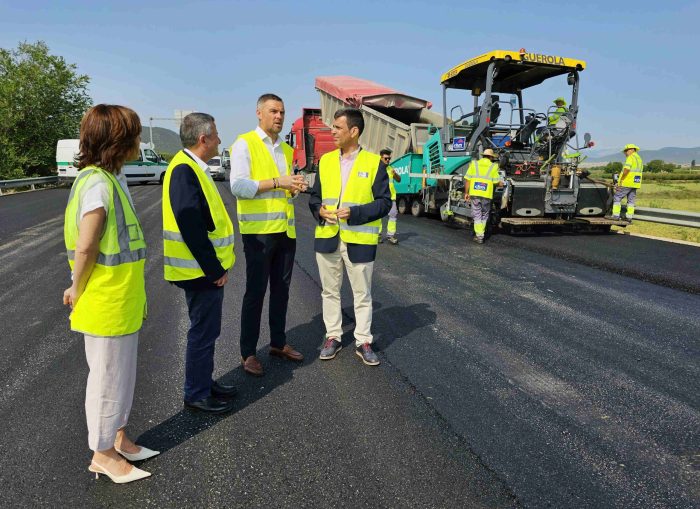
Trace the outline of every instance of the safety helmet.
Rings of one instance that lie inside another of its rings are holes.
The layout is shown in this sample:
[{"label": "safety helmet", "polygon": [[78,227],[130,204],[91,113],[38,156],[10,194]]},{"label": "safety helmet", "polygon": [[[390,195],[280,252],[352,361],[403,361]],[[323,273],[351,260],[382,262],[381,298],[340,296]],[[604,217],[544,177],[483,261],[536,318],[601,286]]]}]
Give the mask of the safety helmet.
[{"label": "safety helmet", "polygon": [[496,156],[493,150],[489,148],[484,150],[482,156],[485,157],[490,157],[495,158]]},{"label": "safety helmet", "polygon": [[622,152],[624,152],[629,149],[633,149],[637,151],[641,150],[639,148],[639,147],[633,144],[626,144],[622,150]]},{"label": "safety helmet", "polygon": [[562,97],[558,97],[552,102],[556,105],[558,102],[562,102],[564,105],[565,106],[567,105],[566,100]]}]

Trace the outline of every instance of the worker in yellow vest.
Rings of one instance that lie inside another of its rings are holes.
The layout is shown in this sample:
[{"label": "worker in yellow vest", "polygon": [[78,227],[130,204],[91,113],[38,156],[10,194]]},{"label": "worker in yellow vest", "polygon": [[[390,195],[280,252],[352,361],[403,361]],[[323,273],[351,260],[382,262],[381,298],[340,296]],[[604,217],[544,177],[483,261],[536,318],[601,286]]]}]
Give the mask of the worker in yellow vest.
[{"label": "worker in yellow vest", "polygon": [[326,330],[320,355],[321,360],[332,360],[341,348],[342,322],[340,293],[344,267],[352,288],[354,301],[356,354],[365,365],[376,366],[381,362],[372,348],[373,337],[371,333],[372,313],[371,283],[381,218],[387,215],[391,206],[391,199],[386,164],[379,156],[362,149],[358,142],[364,128],[364,120],[361,112],[353,107],[335,111],[331,132],[338,149],[322,156],[309,201],[309,208],[317,221],[314,246],[322,287],[323,318]]},{"label": "worker in yellow vest", "polygon": [[642,183],[643,161],[638,153],[639,147],[633,144],[628,144],[623,147],[623,152],[626,157],[622,173],[619,177],[615,190],[612,211],[612,219],[620,219],[621,209],[621,201],[626,197],[627,201],[626,214],[626,220],[630,222],[632,221],[635,211],[636,194]]},{"label": "worker in yellow vest", "polygon": [[269,308],[270,342],[270,355],[297,362],[303,361],[303,355],[287,343],[285,330],[288,301],[296,247],[294,200],[298,193],[307,188],[303,175],[292,175],[293,148],[279,138],[284,122],[285,111],[282,99],[274,94],[264,94],[257,101],[256,113],[258,120],[257,128],[240,136],[231,147],[231,169],[230,184],[232,193],[237,199],[237,212],[246,260],[246,290],[242,301],[240,344],[242,363],[245,372],[254,376],[263,376],[263,367],[256,355],[264,298],[269,284],[270,291]]},{"label": "worker in yellow vest", "polygon": [[472,239],[479,244],[483,244],[494,192],[494,186],[503,187],[498,171],[499,167],[496,161],[497,157],[492,149],[485,149],[481,159],[470,163],[464,178],[466,182],[464,200],[470,202],[475,236]]},{"label": "worker in yellow vest", "polygon": [[562,97],[558,97],[553,101],[556,107],[556,108],[548,117],[548,125],[555,128],[557,123],[563,114],[567,112],[567,107],[566,100]]},{"label": "worker in yellow vest", "polygon": [[173,157],[165,174],[162,199],[164,266],[165,279],[184,290],[190,320],[185,358],[184,406],[189,409],[214,414],[223,413],[232,410],[230,399],[237,392],[233,386],[213,381],[215,343],[220,334],[224,288],[235,260],[234,249],[234,228],[218,189],[210,175],[206,161],[217,155],[220,142],[214,118],[206,113],[192,113],[183,118],[180,129],[180,138],[184,148]]},{"label": "worker in yellow vest", "polygon": [[132,405],[136,376],[139,333],[146,314],[146,298],[144,272],[146,249],[143,232],[135,211],[122,168],[125,161],[134,158],[139,150],[141,123],[137,113],[123,106],[100,104],[89,109],[81,121],[80,138],[79,172],[72,186],[65,213],[64,238],[73,284],[64,292],[63,303],[71,307],[70,322],[71,330],[84,334],[84,345],[89,371],[85,393],[85,409],[88,433],[88,445],[94,452],[88,471],[106,475],[115,483],[129,483],[152,475],[128,463],[153,457],[159,453],[133,443],[125,433]]},{"label": "worker in yellow vest", "polygon": [[[381,150],[379,154],[382,161],[385,165],[389,180],[389,185],[392,203],[392,205],[388,215],[387,228],[387,240],[390,244],[394,245],[398,244],[398,240],[396,236],[398,211],[396,203],[396,192],[394,184],[394,181],[401,182],[401,176],[394,171],[393,167],[389,165],[391,158],[392,151],[387,148]],[[380,224],[380,231],[378,239],[379,244],[383,242],[382,233],[383,224]]]}]

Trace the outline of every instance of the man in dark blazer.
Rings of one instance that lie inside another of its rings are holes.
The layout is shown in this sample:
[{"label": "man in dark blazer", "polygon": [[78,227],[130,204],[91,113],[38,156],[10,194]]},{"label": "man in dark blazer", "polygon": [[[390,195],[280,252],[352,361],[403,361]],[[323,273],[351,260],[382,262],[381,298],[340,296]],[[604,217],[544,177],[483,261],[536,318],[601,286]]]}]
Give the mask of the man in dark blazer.
[{"label": "man in dark blazer", "polygon": [[163,187],[163,232],[165,279],[184,290],[190,319],[190,327],[188,331],[185,364],[184,407],[213,414],[232,410],[230,399],[235,393],[235,387],[212,381],[215,343],[220,334],[224,288],[228,278],[228,271],[235,261],[233,225],[216,186],[210,176],[206,162],[217,154],[220,141],[213,116],[202,113],[193,113],[183,119],[180,130],[181,141],[186,148],[175,155],[167,170]]},{"label": "man in dark blazer", "polygon": [[367,365],[376,366],[381,362],[371,346],[373,339],[371,332],[372,312],[371,284],[373,268],[382,218],[387,215],[391,207],[391,197],[386,165],[378,156],[362,149],[358,142],[364,128],[364,121],[360,111],[351,107],[336,111],[331,130],[338,150],[326,154],[321,158],[318,174],[311,192],[309,207],[317,222],[314,245],[322,286],[323,316],[326,331],[320,359],[327,360],[333,359],[341,348],[342,322],[340,292],[344,268],[347,273],[354,295],[356,355]]}]

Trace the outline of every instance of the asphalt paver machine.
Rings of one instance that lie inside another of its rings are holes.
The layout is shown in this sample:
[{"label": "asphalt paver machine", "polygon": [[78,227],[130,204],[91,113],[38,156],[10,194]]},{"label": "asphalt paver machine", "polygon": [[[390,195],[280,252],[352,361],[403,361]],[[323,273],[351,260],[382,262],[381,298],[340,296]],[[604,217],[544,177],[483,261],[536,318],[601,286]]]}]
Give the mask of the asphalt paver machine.
[{"label": "asphalt paver machine", "polygon": [[[443,126],[432,130],[432,135],[423,148],[422,174],[411,172],[411,177],[422,178],[421,205],[422,210],[439,212],[444,221],[470,223],[471,210],[464,200],[464,175],[471,160],[479,158],[486,148],[493,149],[497,154],[504,186],[494,194],[491,224],[512,232],[529,231],[553,226],[580,231],[608,231],[611,225],[625,226],[624,222],[606,219],[612,203],[611,185],[590,179],[578,166],[585,158],[582,151],[594,145],[588,133],[583,136],[583,143],[579,144],[577,125],[580,74],[587,67],[584,61],[544,54],[500,50],[487,53],[462,63],[446,72],[441,78],[443,93]],[[538,110],[524,105],[522,92],[557,76],[565,76],[570,92],[568,106],[563,111],[553,104],[546,110]],[[457,104],[448,110],[448,92],[458,96]]]}]

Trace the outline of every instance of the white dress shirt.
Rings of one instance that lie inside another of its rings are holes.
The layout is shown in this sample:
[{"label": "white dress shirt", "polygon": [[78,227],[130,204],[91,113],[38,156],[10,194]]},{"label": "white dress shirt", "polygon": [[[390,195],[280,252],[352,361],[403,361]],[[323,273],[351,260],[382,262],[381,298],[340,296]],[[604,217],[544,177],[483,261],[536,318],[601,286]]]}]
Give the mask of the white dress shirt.
[{"label": "white dress shirt", "polygon": [[[249,149],[247,143],[244,139],[240,138],[233,144],[230,155],[231,159],[230,185],[232,194],[237,197],[246,199],[250,199],[254,198],[258,191],[259,181],[251,179],[251,158]],[[276,163],[280,176],[288,175],[288,171],[287,164],[281,144],[283,140],[279,136],[275,142],[258,126],[255,131],[273,158]]]},{"label": "white dress shirt", "polygon": [[213,179],[211,177],[210,173],[210,169],[207,164],[192,152],[188,149],[187,150],[186,148],[182,150],[187,154],[194,159],[194,160],[200,167],[211,181],[213,182]]}]

